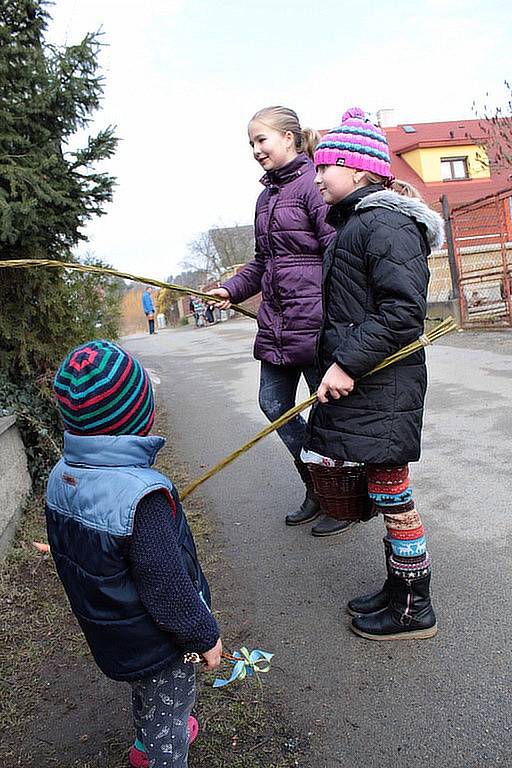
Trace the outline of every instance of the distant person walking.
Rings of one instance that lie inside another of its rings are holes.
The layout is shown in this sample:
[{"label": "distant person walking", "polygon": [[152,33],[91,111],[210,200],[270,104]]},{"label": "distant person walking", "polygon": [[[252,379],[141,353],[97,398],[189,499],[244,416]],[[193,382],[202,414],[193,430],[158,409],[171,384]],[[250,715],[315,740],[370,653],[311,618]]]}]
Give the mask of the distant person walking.
[{"label": "distant person walking", "polygon": [[155,308],[151,294],[152,290],[149,286],[144,291],[142,295],[142,307],[148,321],[149,334],[151,335],[155,334]]},{"label": "distant person walking", "polygon": [[215,322],[214,312],[215,304],[212,302],[207,302],[205,310],[205,314],[206,320],[208,324],[214,324]]},{"label": "distant person walking", "polygon": [[192,298],[191,302],[195,323],[195,327],[204,327],[205,323],[205,307],[202,300],[199,298]]},{"label": "distant person walking", "polygon": [[[264,187],[257,201],[255,224],[256,250],[255,259],[244,266],[240,272],[209,293],[221,299],[220,308],[227,309],[234,303],[240,303],[261,291],[262,300],[258,313],[258,329],[253,355],[261,361],[259,400],[260,408],[271,422],[295,405],[300,376],[304,376],[311,392],[316,390],[315,345],[322,318],[322,302],[321,287],[323,254],[334,235],[333,229],[325,223],[327,207],[313,182],[315,171],[311,157],[319,137],[312,129],[302,129],[295,111],[281,106],[264,108],[254,115],[248,126],[249,140],[255,159],[266,172],[261,181]],[[313,521],[322,511],[312,488],[309,472],[299,458],[305,431],[305,422],[299,415],[277,432],[294,458],[295,465],[306,487],[306,496],[300,508],[286,516],[286,524],[296,525]],[[325,517],[311,530],[314,535],[332,535],[346,530],[352,524]]]}]

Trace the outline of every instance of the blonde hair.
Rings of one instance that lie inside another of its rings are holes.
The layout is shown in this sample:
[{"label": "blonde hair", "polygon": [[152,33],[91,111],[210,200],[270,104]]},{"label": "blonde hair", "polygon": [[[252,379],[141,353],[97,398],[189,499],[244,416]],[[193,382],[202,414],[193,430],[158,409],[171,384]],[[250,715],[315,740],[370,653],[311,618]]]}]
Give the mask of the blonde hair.
[{"label": "blonde hair", "polygon": [[386,187],[390,187],[390,182],[389,178],[367,171],[364,175],[365,179],[367,180],[368,184],[380,184]]},{"label": "blonde hair", "polygon": [[391,185],[391,189],[395,192],[403,196],[411,198],[416,198],[424,202],[423,198],[417,189],[411,184],[403,180],[395,179]]},{"label": "blonde hair", "polygon": [[294,137],[295,148],[297,152],[305,152],[312,160],[315,149],[320,139],[320,134],[316,130],[309,128],[301,128],[299,120],[296,112],[283,106],[271,106],[262,109],[255,113],[249,122],[259,121],[271,128],[283,133],[290,131]]}]

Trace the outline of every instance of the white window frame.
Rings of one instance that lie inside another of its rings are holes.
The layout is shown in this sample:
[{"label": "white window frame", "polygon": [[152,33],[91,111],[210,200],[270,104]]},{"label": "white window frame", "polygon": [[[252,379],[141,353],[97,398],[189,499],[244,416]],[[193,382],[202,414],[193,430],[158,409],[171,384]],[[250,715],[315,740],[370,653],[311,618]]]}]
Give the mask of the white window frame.
[{"label": "white window frame", "polygon": [[[469,173],[468,156],[457,156],[455,157],[441,157],[441,171],[442,181],[461,181],[470,178]],[[464,176],[459,176],[455,175],[454,163],[459,163],[463,162]],[[445,177],[445,168],[448,166],[450,170],[450,175]]]}]

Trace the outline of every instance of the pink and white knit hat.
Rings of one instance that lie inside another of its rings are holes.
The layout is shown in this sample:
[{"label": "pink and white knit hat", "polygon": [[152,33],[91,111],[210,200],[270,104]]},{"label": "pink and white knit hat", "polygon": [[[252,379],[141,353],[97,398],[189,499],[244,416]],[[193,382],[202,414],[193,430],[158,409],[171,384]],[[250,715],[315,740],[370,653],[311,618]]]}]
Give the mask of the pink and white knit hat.
[{"label": "pink and white knit hat", "polygon": [[344,166],[358,170],[364,170],[388,178],[393,178],[391,173],[388,143],[384,133],[380,127],[372,124],[362,109],[355,107],[346,111],[343,115],[341,125],[332,129],[322,137],[315,150],[314,159],[315,165],[333,165]]}]

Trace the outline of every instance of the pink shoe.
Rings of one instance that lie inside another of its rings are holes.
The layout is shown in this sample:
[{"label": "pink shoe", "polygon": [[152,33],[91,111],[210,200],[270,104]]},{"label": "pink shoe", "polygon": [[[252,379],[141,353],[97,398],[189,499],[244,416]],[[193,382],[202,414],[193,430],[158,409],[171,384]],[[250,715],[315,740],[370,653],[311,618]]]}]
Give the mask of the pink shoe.
[{"label": "pink shoe", "polygon": [[189,745],[191,745],[196,739],[199,733],[199,724],[197,719],[192,715],[190,715],[188,721],[188,725]]},{"label": "pink shoe", "polygon": [[132,745],[129,750],[128,754],[128,758],[131,768],[148,768],[149,762],[145,752]]},{"label": "pink shoe", "polygon": [[[128,754],[128,758],[131,768],[148,768],[149,762],[145,751],[140,750],[134,745],[132,745],[129,750]],[[199,724],[196,718],[191,715],[188,720],[188,724],[189,745],[195,741],[199,732]]]}]

